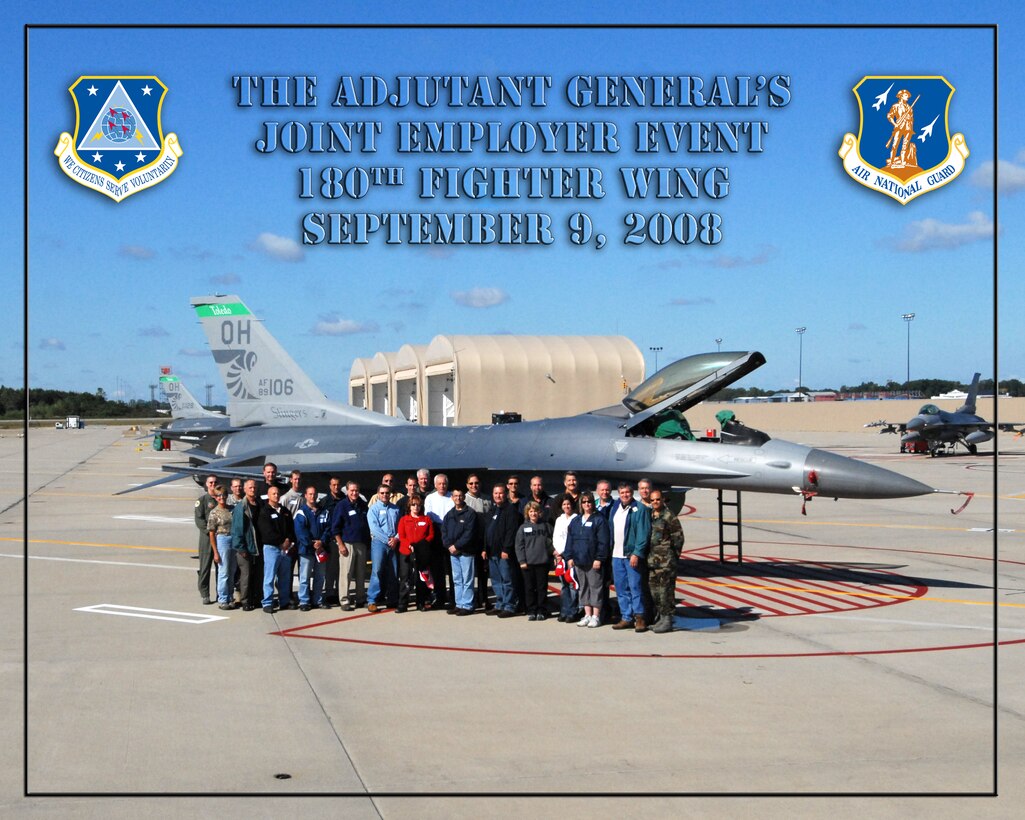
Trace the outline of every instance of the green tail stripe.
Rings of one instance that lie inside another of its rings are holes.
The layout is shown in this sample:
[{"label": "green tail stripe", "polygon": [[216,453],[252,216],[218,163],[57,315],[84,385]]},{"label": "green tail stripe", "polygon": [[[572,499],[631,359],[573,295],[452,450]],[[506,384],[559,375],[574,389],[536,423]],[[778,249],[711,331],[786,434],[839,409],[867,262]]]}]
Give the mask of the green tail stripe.
[{"label": "green tail stripe", "polygon": [[218,304],[196,305],[197,316],[201,318],[231,316],[252,315],[243,303],[222,303]]},{"label": "green tail stripe", "polygon": [[162,382],[177,382],[179,381],[178,377],[174,376],[161,376],[159,380]]}]

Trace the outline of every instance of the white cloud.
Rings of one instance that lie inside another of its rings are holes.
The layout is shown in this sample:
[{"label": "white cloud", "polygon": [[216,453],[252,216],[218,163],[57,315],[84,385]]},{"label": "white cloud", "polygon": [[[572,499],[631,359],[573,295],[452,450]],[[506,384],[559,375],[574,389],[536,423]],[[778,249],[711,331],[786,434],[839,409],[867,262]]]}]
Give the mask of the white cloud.
[{"label": "white cloud", "polygon": [[768,245],[761,247],[758,253],[750,257],[723,255],[714,258],[706,264],[716,268],[727,269],[749,266],[755,266],[765,264],[776,254],[777,250],[774,246]]},{"label": "white cloud", "polygon": [[914,252],[938,249],[952,249],[974,242],[992,239],[994,235],[994,226],[991,219],[978,210],[969,214],[967,222],[959,224],[944,223],[934,219],[927,219],[910,223],[907,227],[903,236],[896,240],[895,244],[897,251]]},{"label": "white cloud", "polygon": [[505,302],[510,298],[507,292],[499,288],[473,288],[467,291],[456,291],[451,293],[452,299],[458,304],[473,308],[487,308],[496,306]]},{"label": "white cloud", "polygon": [[60,350],[62,351],[66,349],[64,342],[57,338],[53,337],[49,337],[41,340],[39,344],[39,349],[46,350]]},{"label": "white cloud", "polygon": [[310,331],[313,335],[324,336],[337,336],[364,333],[373,333],[378,331],[378,325],[373,322],[364,323],[346,319],[342,319],[336,316],[322,316]]},{"label": "white cloud", "polygon": [[214,258],[218,255],[210,250],[201,248],[197,246],[192,245],[188,246],[170,249],[171,254],[178,258],[182,258],[197,261],[206,261]]},{"label": "white cloud", "polygon": [[[1025,166],[1006,160],[998,160],[997,170],[999,178],[998,182],[1001,194],[1009,195],[1025,189]],[[994,166],[991,159],[981,163],[971,176],[972,185],[992,191],[993,173]],[[1019,154],[1018,160],[1022,162],[1023,156]]]},{"label": "white cloud", "polygon": [[241,277],[234,273],[227,273],[210,276],[210,283],[217,285],[233,285],[242,282]]},{"label": "white cloud", "polygon": [[302,248],[294,240],[276,235],[265,231],[259,235],[253,244],[254,248],[280,261],[295,262],[302,261],[304,256]]},{"label": "white cloud", "polygon": [[123,245],[118,252],[123,256],[143,260],[151,259],[156,255],[154,250],[147,247],[135,245]]}]

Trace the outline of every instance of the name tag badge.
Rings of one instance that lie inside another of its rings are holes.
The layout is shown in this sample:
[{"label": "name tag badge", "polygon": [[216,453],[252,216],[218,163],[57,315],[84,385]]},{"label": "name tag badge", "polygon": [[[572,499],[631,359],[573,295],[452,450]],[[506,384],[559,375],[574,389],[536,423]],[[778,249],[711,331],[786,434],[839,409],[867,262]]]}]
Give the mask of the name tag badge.
[{"label": "name tag badge", "polygon": [[353,516],[356,515],[356,511],[354,510],[350,510],[348,513],[349,516]]},{"label": "name tag badge", "polygon": [[589,528],[593,526],[593,522],[589,521],[583,524],[584,527],[588,527]]},{"label": "name tag badge", "polygon": [[272,518],[270,519],[276,519],[278,518],[278,514],[276,513],[272,513],[270,517]]},{"label": "name tag badge", "polygon": [[422,527],[426,526],[426,521],[418,521],[416,525]]},{"label": "name tag badge", "polygon": [[525,527],[523,531],[525,532],[523,533],[531,533],[533,532],[533,528],[531,527]]}]

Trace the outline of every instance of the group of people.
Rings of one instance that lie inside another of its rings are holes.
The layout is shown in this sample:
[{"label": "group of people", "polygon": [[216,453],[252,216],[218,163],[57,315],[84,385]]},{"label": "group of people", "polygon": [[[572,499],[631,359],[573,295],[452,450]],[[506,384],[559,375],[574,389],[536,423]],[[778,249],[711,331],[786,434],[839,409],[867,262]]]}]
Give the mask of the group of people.
[{"label": "group of people", "polygon": [[[450,488],[447,475],[420,469],[399,488],[392,473],[386,473],[373,491],[364,496],[358,483],[331,476],[325,495],[293,469],[284,492],[274,463],[266,464],[263,480],[233,478],[227,486],[211,475],[205,479],[206,492],[195,502],[195,520],[199,531],[199,591],[204,604],[212,604],[211,583],[216,584],[216,602],[222,610],[318,609],[337,605],[348,612],[365,607],[369,612],[443,609],[459,617],[478,612],[504,619],[523,614],[531,621],[545,621],[554,614],[549,605],[549,581],[553,570],[559,585],[558,621],[594,628],[608,622],[617,630],[668,632],[673,629],[677,564],[684,538],[679,518],[668,510],[662,493],[643,478],[636,486],[620,483],[615,499],[610,481],[599,481],[592,492],[580,490],[575,472],[565,472],[562,491],[549,497],[538,474],[524,487],[516,474],[484,491],[479,474],[469,474],[464,488]],[[292,590],[298,568],[297,596]]]}]

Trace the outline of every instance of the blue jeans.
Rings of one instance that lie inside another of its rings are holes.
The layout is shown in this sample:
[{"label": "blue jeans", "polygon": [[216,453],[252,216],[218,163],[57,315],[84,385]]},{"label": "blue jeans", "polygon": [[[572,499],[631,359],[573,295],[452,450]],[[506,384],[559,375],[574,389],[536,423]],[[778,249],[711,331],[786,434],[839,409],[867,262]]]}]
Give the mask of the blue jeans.
[{"label": "blue jeans", "polygon": [[227,604],[233,599],[234,583],[236,568],[236,553],[231,547],[231,535],[216,535],[217,549],[221,562],[217,567],[217,596],[219,604]]},{"label": "blue jeans", "polygon": [[327,564],[318,562],[315,553],[311,549],[311,555],[299,557],[299,591],[298,596],[300,605],[308,605],[310,601],[310,586],[311,574],[313,583],[312,592],[312,601],[314,605],[319,607],[323,602],[325,574]]},{"label": "blue jeans", "polygon": [[631,567],[629,558],[613,558],[612,563],[614,582],[622,620],[631,620],[636,617],[645,617],[643,586],[643,559],[639,560],[637,568]]},{"label": "blue jeans", "polygon": [[515,611],[518,602],[516,593],[513,583],[511,565],[512,559],[505,560],[499,557],[491,557],[489,563],[492,586],[496,596],[496,609],[500,610]]},{"label": "blue jeans", "polygon": [[[567,580],[562,580],[560,594],[560,615],[571,618],[576,616],[578,609],[578,590],[573,588]],[[579,585],[580,570],[576,570]],[[569,572],[568,566],[566,571]]]},{"label": "blue jeans", "polygon": [[457,608],[471,610],[475,609],[473,584],[474,580],[474,558],[472,554],[466,555],[451,555],[451,562],[455,604]]},{"label": "blue jeans", "polygon": [[397,599],[397,570],[394,550],[390,549],[386,543],[374,540],[371,544],[371,575],[367,595],[367,603],[376,603],[382,598],[390,605],[394,605]]},{"label": "blue jeans", "polygon": [[280,608],[286,607],[290,603],[291,583],[291,558],[278,547],[269,545],[264,545],[264,570],[262,607],[272,606],[275,580],[277,583]]}]

